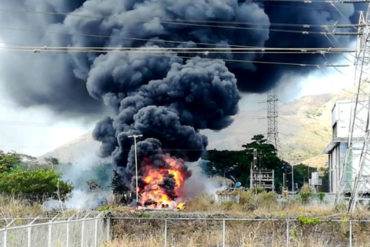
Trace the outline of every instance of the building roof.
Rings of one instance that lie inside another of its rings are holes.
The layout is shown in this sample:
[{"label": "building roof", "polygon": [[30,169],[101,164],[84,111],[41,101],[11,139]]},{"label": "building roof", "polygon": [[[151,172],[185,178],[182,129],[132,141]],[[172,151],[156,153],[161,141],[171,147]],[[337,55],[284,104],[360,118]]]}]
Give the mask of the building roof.
[{"label": "building roof", "polygon": [[[348,142],[348,138],[341,138],[335,137],[337,138],[333,138],[326,146],[323,151],[324,154],[328,154],[334,149],[337,144],[342,143],[346,143]],[[352,142],[359,142],[364,141],[364,138],[355,137],[357,138],[352,138]],[[353,147],[352,150],[360,150],[362,149],[357,147]]]},{"label": "building roof", "polygon": [[343,142],[347,142],[348,140],[348,138],[333,138],[326,146],[323,151],[323,153],[328,154],[334,149],[337,144]]}]

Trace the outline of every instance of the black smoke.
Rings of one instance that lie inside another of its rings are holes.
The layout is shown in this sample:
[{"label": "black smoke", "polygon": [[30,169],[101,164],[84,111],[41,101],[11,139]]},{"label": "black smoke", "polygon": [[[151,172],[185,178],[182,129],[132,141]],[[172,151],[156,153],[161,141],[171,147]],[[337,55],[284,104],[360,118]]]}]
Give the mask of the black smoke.
[{"label": "black smoke", "polygon": [[[237,0],[104,0],[69,1],[65,0],[3,0],[0,21],[10,27],[1,29],[0,40],[13,45],[107,47],[140,47],[143,53],[71,53],[65,54],[43,53],[28,54],[24,53],[2,53],[0,72],[6,89],[19,104],[24,106],[45,105],[57,112],[72,116],[86,116],[110,112],[109,116],[97,124],[93,136],[101,142],[101,156],[113,156],[118,176],[118,188],[129,187],[134,168],[132,141],[127,135],[138,134],[145,135],[138,144],[139,160],[150,157],[153,164],[163,166],[161,156],[167,153],[189,161],[197,160],[207,145],[207,138],[198,132],[202,129],[219,130],[228,126],[232,121],[231,116],[236,114],[240,96],[238,90],[246,92],[265,92],[276,85],[287,74],[307,74],[314,68],[306,67],[229,62],[225,60],[232,59],[255,61],[267,61],[316,64],[335,63],[342,59],[341,55],[238,54],[230,52],[223,55],[186,55],[169,53],[151,54],[144,52],[149,47],[219,47],[228,48],[234,46],[283,47],[346,47],[354,40],[352,36],[329,36],[321,34],[305,34],[289,31],[304,30],[300,27],[275,26],[270,23],[333,24],[347,24],[356,21],[358,15],[352,3],[332,6],[326,3],[274,3]],[[227,22],[253,23],[253,25],[237,25],[241,28],[225,28]],[[308,31],[334,31],[311,26]],[[356,31],[351,29],[341,29],[336,31]]]}]

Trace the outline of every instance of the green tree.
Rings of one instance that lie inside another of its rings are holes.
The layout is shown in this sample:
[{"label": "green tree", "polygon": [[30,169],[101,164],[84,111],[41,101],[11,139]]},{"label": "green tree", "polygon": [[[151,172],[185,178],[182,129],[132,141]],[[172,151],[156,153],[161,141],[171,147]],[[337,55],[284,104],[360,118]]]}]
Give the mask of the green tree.
[{"label": "green tree", "polygon": [[222,151],[212,150],[208,151],[204,158],[209,161],[206,166],[206,171],[211,174],[216,174],[222,176],[230,177],[232,176],[242,183],[244,186],[248,187],[249,185],[250,170],[253,159],[253,153],[255,149],[257,153],[257,167],[260,168],[273,169],[275,173],[275,187],[279,192],[282,186],[283,175],[284,171],[287,175],[291,169],[289,164],[278,157],[276,148],[271,144],[269,144],[263,135],[255,135],[250,143],[242,145],[245,150],[235,151],[224,150]]},{"label": "green tree", "polygon": [[249,172],[250,168],[251,160],[244,150],[239,151],[221,150],[223,151],[213,150],[209,150],[203,158],[209,162],[205,163],[204,167],[207,173],[211,175],[217,175],[229,178],[232,176],[242,183],[244,185],[248,184],[249,178]]},{"label": "green tree", "polygon": [[8,172],[12,169],[19,165],[21,163],[21,159],[19,155],[15,153],[4,153],[4,152],[0,150],[0,173]]},{"label": "green tree", "polygon": [[299,164],[299,165],[294,166],[294,182],[297,187],[300,188],[306,183],[307,184],[309,183],[309,179],[311,175],[311,173],[317,171],[317,169],[312,167],[307,166],[303,164]]},{"label": "green tree", "polygon": [[29,200],[32,202],[36,201],[41,202],[45,199],[51,198],[58,199],[65,199],[72,189],[71,185],[61,180],[59,174],[50,169],[41,169],[41,168],[22,170],[21,168],[13,169],[11,172],[9,172],[0,174],[0,193],[2,193],[18,197]]}]

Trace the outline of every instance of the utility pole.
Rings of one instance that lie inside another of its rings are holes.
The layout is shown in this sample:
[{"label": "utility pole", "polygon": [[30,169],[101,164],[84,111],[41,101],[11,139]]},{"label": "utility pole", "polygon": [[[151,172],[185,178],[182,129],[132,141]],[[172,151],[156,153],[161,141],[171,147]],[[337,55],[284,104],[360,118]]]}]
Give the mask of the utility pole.
[{"label": "utility pole", "polygon": [[278,152],[279,146],[278,125],[278,98],[274,88],[267,93],[267,141],[275,147]]},{"label": "utility pole", "polygon": [[134,140],[134,145],[135,161],[135,168],[136,184],[136,208],[137,206],[139,201],[138,196],[139,192],[138,183],[138,172],[137,155],[137,138],[139,138],[143,136],[144,135],[131,135],[127,137],[135,139]]},{"label": "utility pole", "polygon": [[292,182],[291,189],[293,194],[294,192],[294,167],[292,164],[291,166],[292,172],[291,170],[292,174]]},{"label": "utility pole", "polygon": [[252,189],[254,186],[254,172],[257,171],[257,149],[254,148],[252,149],[253,153],[253,158],[250,171],[250,188]]},{"label": "utility pole", "polygon": [[257,169],[257,158],[258,152],[257,154],[257,149],[253,149],[253,169]]}]

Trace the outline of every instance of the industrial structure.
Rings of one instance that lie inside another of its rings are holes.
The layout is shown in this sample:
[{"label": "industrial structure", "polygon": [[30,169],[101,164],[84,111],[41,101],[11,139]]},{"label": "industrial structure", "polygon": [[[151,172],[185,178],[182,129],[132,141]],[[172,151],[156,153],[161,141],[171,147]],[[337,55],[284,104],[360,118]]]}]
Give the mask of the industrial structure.
[{"label": "industrial structure", "polygon": [[[349,195],[348,211],[352,211],[355,207],[359,200],[369,196],[370,188],[370,152],[369,148],[370,134],[369,122],[370,120],[370,109],[369,105],[370,95],[367,72],[369,69],[370,56],[369,50],[370,46],[369,35],[369,4],[365,13],[363,12],[360,13],[358,28],[357,42],[355,58],[355,77],[356,91],[354,95],[353,103],[349,104],[350,120],[348,127],[348,135],[347,142],[343,142],[343,144],[339,144],[339,148],[332,152],[331,159],[338,159],[337,166],[333,171],[339,180],[339,186],[332,184],[333,188],[336,193],[336,202],[337,204],[343,201],[346,195]],[[333,138],[337,138],[341,130],[339,124],[333,126]],[[338,110],[334,110],[334,117]]]},{"label": "industrial structure", "polygon": [[251,168],[250,173],[250,188],[262,188],[267,191],[275,191],[274,178],[274,170],[268,169],[255,169]]},{"label": "industrial structure", "polygon": [[279,137],[278,132],[279,134],[278,127],[278,98],[276,93],[275,90],[270,90],[267,94],[267,141],[271,144],[278,150],[279,144]]},{"label": "industrial structure", "polygon": [[250,174],[250,188],[254,188],[259,187],[257,188],[262,188],[267,191],[275,191],[274,178],[275,178],[273,169],[260,169],[257,164],[258,164],[257,159],[258,161],[258,153],[256,149],[253,149],[253,160],[251,165]]}]

